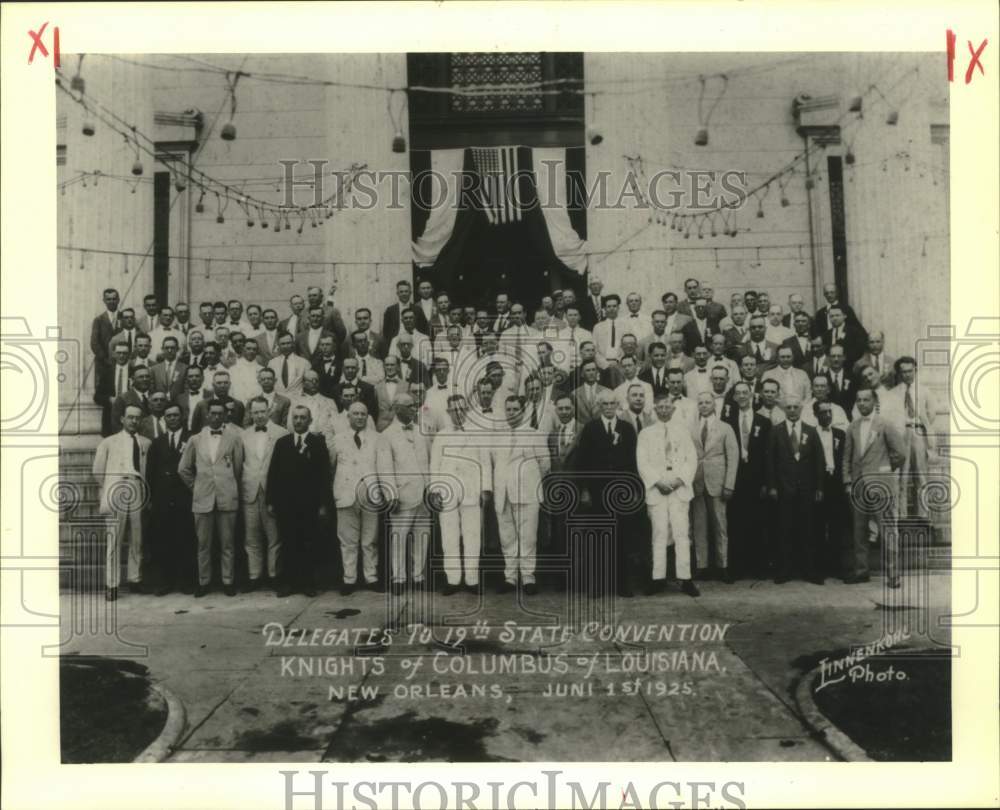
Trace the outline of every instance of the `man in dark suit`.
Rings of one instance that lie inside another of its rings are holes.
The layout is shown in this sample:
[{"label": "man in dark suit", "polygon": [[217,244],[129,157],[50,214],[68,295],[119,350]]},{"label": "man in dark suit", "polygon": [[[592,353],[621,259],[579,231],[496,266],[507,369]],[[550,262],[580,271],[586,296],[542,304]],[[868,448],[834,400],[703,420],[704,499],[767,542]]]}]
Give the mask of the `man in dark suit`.
[{"label": "man in dark suit", "polygon": [[178,360],[179,343],[177,339],[171,336],[164,338],[162,346],[163,359],[150,367],[153,379],[153,390],[165,392],[170,400],[176,399],[184,389],[186,377],[187,365]]},{"label": "man in dark suit", "polygon": [[823,500],[816,508],[816,538],[819,546],[818,578],[841,575],[839,558],[845,545],[845,535],[849,525],[849,505],[846,499],[843,486],[843,463],[845,444],[845,431],[832,427],[833,417],[833,403],[814,399],[812,409],[817,421],[817,432],[823,452],[825,467],[822,486]]},{"label": "man in dark suit", "polygon": [[111,357],[112,363],[100,379],[94,395],[95,403],[102,406],[102,424],[101,433],[104,437],[111,435],[113,422],[112,413],[114,403],[117,398],[129,391],[131,380],[130,356],[128,346],[124,344],[118,344]]},{"label": "man in dark suit", "polygon": [[[761,406],[761,382],[758,373],[758,367],[755,355],[751,354],[741,357],[738,364],[740,375],[737,381],[745,383],[749,389],[752,408],[755,412]],[[735,397],[735,382],[726,395],[725,400],[727,405],[731,404],[733,408],[737,407]]]},{"label": "man in dark suit", "polygon": [[734,578],[750,575],[757,577],[765,576],[769,566],[769,555],[766,542],[765,497],[765,465],[772,422],[756,412],[750,387],[744,379],[732,387],[733,402],[724,405],[723,418],[732,428],[737,440],[739,455],[735,488],[728,506],[728,517],[730,549],[730,575]]},{"label": "man in dark suit", "polygon": [[184,425],[184,416],[179,404],[169,403],[164,412],[166,431],[153,439],[147,464],[147,473],[151,499],[152,552],[151,556],[154,572],[151,579],[155,584],[157,595],[163,595],[176,588],[187,594],[193,593],[196,579],[196,552],[191,492],[178,475],[178,467],[184,447],[191,434]]},{"label": "man in dark suit", "polygon": [[830,381],[830,400],[840,406],[849,417],[852,412],[856,396],[857,384],[846,367],[846,358],[844,346],[837,344],[830,347],[828,353],[828,365],[827,376]]},{"label": "man in dark suit", "polygon": [[334,387],[331,394],[341,412],[346,410],[343,402],[342,391],[344,387],[355,387],[357,391],[357,400],[365,404],[373,421],[378,421],[378,398],[372,385],[360,379],[359,372],[360,366],[356,357],[345,358],[342,364],[342,375]]},{"label": "man in dark suit", "polygon": [[165,410],[168,403],[168,397],[165,392],[152,390],[148,396],[149,414],[143,417],[138,430],[139,434],[154,441],[167,430],[165,419]]},{"label": "man in dark suit", "polygon": [[301,295],[295,294],[290,297],[289,302],[290,312],[289,316],[281,320],[278,325],[278,334],[287,332],[296,338],[302,326],[304,326],[307,320],[304,314],[306,303]]},{"label": "man in dark suit", "polygon": [[176,403],[181,407],[184,425],[190,433],[195,409],[198,403],[205,398],[204,387],[204,373],[201,367],[197,365],[188,366],[185,376],[185,389],[175,399]]},{"label": "man in dark suit", "polygon": [[143,417],[149,414],[149,395],[151,391],[151,375],[149,369],[145,367],[139,367],[134,370],[132,381],[132,389],[118,396],[112,405],[111,422],[112,433],[119,433],[122,428],[122,420],[127,406],[132,405],[137,406],[141,409]]},{"label": "man in dark suit", "polygon": [[119,312],[119,329],[111,337],[108,342],[109,354],[113,355],[116,344],[123,343],[128,346],[131,358],[135,357],[137,340],[139,336],[147,334],[136,326],[134,308],[125,308]]},{"label": "man in dark suit", "polygon": [[757,362],[757,370],[758,376],[762,376],[765,372],[777,366],[777,353],[779,346],[772,342],[766,340],[767,320],[762,316],[758,315],[751,318],[749,324],[749,338],[737,351],[736,363],[740,362],[739,358],[749,355],[755,356]]},{"label": "man in dark suit", "polygon": [[693,353],[693,349],[698,346],[709,346],[712,335],[720,334],[719,322],[710,317],[708,311],[708,301],[700,296],[695,302],[692,313],[692,320],[684,326],[683,330],[685,334],[689,353]]},{"label": "man in dark suit", "polygon": [[648,365],[639,372],[638,379],[652,386],[654,397],[658,394],[667,392],[666,364],[667,354],[667,346],[660,342],[655,342],[649,345]]},{"label": "man in dark suit", "polygon": [[824,341],[828,349],[834,345],[840,345],[844,347],[845,355],[845,367],[850,370],[866,351],[867,345],[867,334],[857,323],[845,321],[845,312],[837,305],[833,305],[828,308],[829,319],[833,325],[831,329],[826,332]]},{"label": "man in dark suit", "polygon": [[823,585],[823,579],[819,578],[814,515],[817,504],[822,502],[825,465],[823,450],[815,428],[801,421],[802,400],[788,397],[784,404],[785,422],[771,427],[766,467],[766,475],[769,497],[778,504],[778,541],[775,545],[774,564],[776,585],[789,581],[797,568],[812,582]]},{"label": "man in dark suit", "polygon": [[[595,517],[614,522],[614,531],[609,544],[604,544],[586,559],[598,568],[582,581],[601,582],[611,585],[608,569],[612,567],[617,595],[624,597],[633,596],[627,562],[630,555],[629,541],[636,538],[634,509],[628,509],[628,501],[634,506],[641,503],[643,488],[638,478],[636,449],[637,435],[634,428],[627,422],[617,417],[618,400],[613,391],[605,389],[598,394],[600,416],[581,428],[576,467],[584,476],[584,502]],[[624,485],[627,497],[611,497],[613,491],[620,493]]]},{"label": "man in dark suit", "polygon": [[191,421],[191,427],[192,433],[199,433],[208,423],[209,406],[213,403],[222,403],[226,410],[226,422],[239,428],[243,428],[245,413],[245,404],[229,395],[231,380],[228,371],[220,369],[213,374],[211,396],[203,399],[197,403]]},{"label": "man in dark suit", "polygon": [[329,454],[324,437],[310,432],[311,414],[307,407],[299,405],[292,407],[291,416],[293,432],[276,439],[267,476],[266,497],[268,512],[276,516],[283,555],[280,577],[282,581],[276,591],[278,597],[288,596],[293,590],[309,596],[316,596],[316,572],[319,566],[320,518],[325,518],[331,509],[332,489]]},{"label": "man in dark suit", "polygon": [[[347,328],[339,309],[334,303],[333,298],[337,289],[337,283],[332,282],[328,295],[324,298],[322,288],[314,286],[307,288],[306,295],[306,313],[317,307],[322,311],[322,328],[334,334],[338,345],[343,345],[347,338]],[[304,320],[300,318],[298,328],[300,334],[310,326],[308,319]]]},{"label": "man in dark suit", "polygon": [[106,310],[95,317],[92,323],[90,343],[90,347],[94,357],[94,381],[95,389],[94,398],[95,404],[103,405],[104,396],[98,399],[98,392],[104,390],[107,385],[106,379],[111,370],[113,360],[109,343],[114,333],[118,331],[120,321],[118,312],[119,298],[119,292],[111,287],[103,291],[103,300]]},{"label": "man in dark suit", "polygon": [[[412,297],[412,286],[409,280],[399,280],[396,285],[397,302],[386,307],[383,316],[381,334],[387,348],[400,329],[400,310],[409,307]],[[421,327],[419,315],[417,329],[425,334],[426,323]]]},{"label": "man in dark suit", "polygon": [[295,352],[311,363],[320,355],[320,341],[324,338],[329,337],[335,339],[335,345],[340,345],[333,331],[324,324],[323,307],[311,307],[308,312],[308,320],[304,329],[300,331],[296,337]]},{"label": "man in dark suit", "polygon": [[588,293],[580,303],[579,308],[581,325],[587,330],[592,332],[595,325],[603,319],[603,283],[597,276],[591,276],[588,282]]},{"label": "man in dark suit", "polygon": [[411,385],[417,384],[427,386],[430,382],[430,373],[425,363],[414,355],[414,341],[411,335],[401,333],[396,336],[397,349],[400,362],[400,377]]},{"label": "man in dark suit", "polygon": [[810,318],[805,312],[799,312],[794,317],[792,324],[795,334],[787,338],[781,345],[790,348],[793,356],[792,365],[796,368],[803,370],[811,377],[812,344],[810,334]]},{"label": "man in dark suit", "polygon": [[312,361],[312,369],[319,375],[319,393],[329,398],[334,398],[334,392],[341,375],[341,358],[336,354],[334,338],[328,335],[321,338],[317,355]]},{"label": "man in dark suit", "polygon": [[827,303],[816,311],[812,324],[811,331],[812,336],[823,336],[834,327],[829,318],[829,310],[835,306],[839,307],[844,315],[845,321],[851,322],[861,328],[861,324],[854,311],[847,303],[840,301],[836,285],[831,282],[823,286],[823,294]]}]

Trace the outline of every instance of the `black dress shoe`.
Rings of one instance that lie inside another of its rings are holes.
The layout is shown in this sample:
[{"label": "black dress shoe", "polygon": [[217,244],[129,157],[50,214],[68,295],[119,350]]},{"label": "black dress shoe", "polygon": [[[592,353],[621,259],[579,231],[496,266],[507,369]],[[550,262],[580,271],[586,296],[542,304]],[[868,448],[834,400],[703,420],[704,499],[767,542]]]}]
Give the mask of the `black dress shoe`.
[{"label": "black dress shoe", "polygon": [[314,585],[308,585],[303,587],[302,594],[310,598],[317,596],[317,591]]},{"label": "black dress shoe", "polygon": [[459,589],[459,585],[454,585],[449,583],[443,587],[441,592],[443,596],[451,596],[457,593]]},{"label": "black dress shoe", "polygon": [[165,584],[162,584],[156,588],[155,595],[158,597],[162,597],[168,594],[170,590],[169,586]]},{"label": "black dress shoe", "polygon": [[116,601],[118,598],[118,588],[108,588],[105,593],[105,600],[110,602],[111,601]]},{"label": "black dress shoe", "polygon": [[180,590],[182,594],[187,595],[192,595],[195,589],[193,585],[189,583],[182,585]]},{"label": "black dress shoe", "polygon": [[734,584],[736,580],[729,568],[726,568],[721,570],[721,579],[723,583],[728,584]]},{"label": "black dress shoe", "polygon": [[688,579],[682,581],[681,588],[682,592],[692,597],[697,597],[701,595],[699,590],[692,580]]},{"label": "black dress shoe", "polygon": [[375,581],[377,582],[368,583],[366,587],[371,591],[377,593],[385,593],[385,587],[383,583],[379,581]]},{"label": "black dress shoe", "polygon": [[275,590],[275,594],[277,598],[284,598],[290,595],[291,591],[288,585],[283,583],[281,583],[276,586]]},{"label": "black dress shoe", "polygon": [[256,591],[260,588],[260,579],[251,579],[243,586],[242,591],[245,593],[250,593]]},{"label": "black dress shoe", "polygon": [[193,594],[195,598],[201,598],[207,595],[207,587],[199,584],[194,587]]},{"label": "black dress shoe", "polygon": [[228,597],[233,597],[237,595],[237,590],[234,584],[226,584],[223,588],[224,593]]},{"label": "black dress shoe", "polygon": [[465,590],[471,594],[478,595],[480,591],[480,586],[478,583],[471,585],[466,585]]},{"label": "black dress shoe", "polygon": [[533,596],[538,594],[538,589],[536,583],[526,583],[523,588],[524,595]]},{"label": "black dress shoe", "polygon": [[647,587],[645,592],[647,596],[653,596],[662,593],[664,590],[666,581],[662,579],[657,579],[651,581]]},{"label": "black dress shoe", "polygon": [[341,586],[339,591],[340,595],[345,597],[349,596],[353,594],[355,590],[355,584],[351,583],[346,583]]},{"label": "black dress shoe", "polygon": [[514,589],[514,585],[506,580],[497,586],[496,591],[497,594],[506,594],[511,593]]},{"label": "black dress shoe", "polygon": [[813,584],[820,585],[825,585],[825,578],[821,577],[813,577],[808,580]]},{"label": "black dress shoe", "polygon": [[406,587],[406,583],[396,582],[390,584],[390,592],[394,595],[402,595]]},{"label": "black dress shoe", "polygon": [[843,580],[844,584],[859,584],[866,583],[870,581],[869,575],[858,575],[856,576],[852,576],[844,577]]},{"label": "black dress shoe", "polygon": [[899,575],[891,577],[887,580],[887,586],[893,589],[897,589],[901,587],[901,581]]},{"label": "black dress shoe", "polygon": [[617,590],[617,596],[623,598],[634,598],[634,593],[631,588],[627,587],[622,587]]},{"label": "black dress shoe", "polygon": [[775,584],[785,584],[790,581],[790,577],[786,576],[776,576],[773,580]]}]

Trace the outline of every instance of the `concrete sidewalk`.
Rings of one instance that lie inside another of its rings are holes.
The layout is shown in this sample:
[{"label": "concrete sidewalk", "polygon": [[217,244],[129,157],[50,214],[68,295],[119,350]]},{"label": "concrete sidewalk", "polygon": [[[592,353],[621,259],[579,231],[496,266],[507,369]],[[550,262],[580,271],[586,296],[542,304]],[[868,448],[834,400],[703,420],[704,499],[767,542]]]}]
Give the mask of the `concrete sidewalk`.
[{"label": "concrete sidewalk", "polygon": [[[634,635],[617,640],[598,632],[564,632],[573,605],[566,594],[544,591],[518,605],[516,596],[418,593],[404,599],[368,592],[276,599],[271,591],[228,598],[219,592],[199,600],[176,593],[165,597],[127,595],[112,605],[118,635],[69,635],[69,624],[80,617],[81,601],[65,594],[61,603],[67,654],[140,655],[156,681],[184,702],[188,725],[170,761],[699,761],[833,760],[836,755],[811,735],[795,708],[794,691],[800,677],[828,653],[879,639],[887,630],[882,622],[904,622],[911,635],[900,647],[925,648],[935,644],[916,628],[932,627],[949,602],[948,575],[943,574],[905,578],[902,591],[884,591],[880,578],[864,585],[752,582],[702,584],[702,597],[693,600],[672,588],[662,595],[615,601],[617,626]],[[399,626],[386,647],[368,646],[387,624]],[[449,634],[466,634],[459,651],[441,643]],[[267,639],[287,639],[295,646],[268,646]],[[501,661],[517,671],[494,674]],[[935,629],[937,643],[948,641]]]}]

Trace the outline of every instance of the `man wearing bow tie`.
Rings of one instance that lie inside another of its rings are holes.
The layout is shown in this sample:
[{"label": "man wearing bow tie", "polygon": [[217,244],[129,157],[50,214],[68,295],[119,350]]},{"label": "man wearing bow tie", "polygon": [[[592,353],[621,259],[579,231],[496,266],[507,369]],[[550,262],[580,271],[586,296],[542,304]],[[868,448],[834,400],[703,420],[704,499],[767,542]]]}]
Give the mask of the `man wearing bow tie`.
[{"label": "man wearing bow tie", "polygon": [[449,426],[435,434],[431,447],[428,486],[430,505],[439,515],[444,569],[447,581],[442,592],[446,597],[455,594],[464,582],[466,589],[477,594],[479,590],[479,569],[482,534],[482,510],[491,501],[493,486],[492,464],[489,451],[472,431],[466,430],[467,403],[464,396],[457,394],[450,397],[447,404]]},{"label": "man wearing bow tie", "polygon": [[281,598],[298,591],[308,597],[316,596],[318,584],[317,579],[322,539],[320,521],[327,516],[332,506],[331,462],[326,438],[310,430],[311,415],[308,406],[296,405],[291,408],[292,432],[283,434],[274,441],[270,463],[267,470],[265,499],[268,513],[276,519],[280,543],[279,582],[275,594]]},{"label": "man wearing bow tie", "polygon": [[[430,445],[425,431],[417,428],[414,422],[414,400],[408,393],[398,393],[393,403],[395,419],[378,438],[376,454],[376,470],[380,484],[387,499],[387,527],[389,543],[389,569],[392,593],[401,594],[409,580],[415,589],[424,589],[428,546],[430,542],[432,524],[424,505],[430,467]],[[408,539],[412,532],[410,555],[406,553]]]},{"label": "man wearing bow tie", "polygon": [[195,590],[195,597],[204,597],[211,582],[213,538],[218,536],[221,552],[221,568],[224,591],[227,596],[235,596],[234,570],[236,521],[239,504],[239,482],[241,478],[244,455],[241,429],[226,423],[228,411],[224,402],[214,399],[207,404],[207,426],[189,440],[184,449],[178,470],[182,480],[193,492],[192,505],[198,544],[198,584]]},{"label": "man wearing bow tie", "polygon": [[663,591],[666,582],[668,545],[675,546],[676,575],[684,592],[693,598],[701,595],[691,578],[691,541],[689,531],[689,504],[693,496],[692,487],[697,468],[697,455],[688,425],[677,421],[675,405],[668,394],[659,394],[653,406],[658,422],[639,435],[636,450],[637,470],[644,488],[647,511],[652,528],[651,539],[652,574],[647,594],[652,596]]},{"label": "man wearing bow tie", "polygon": [[906,451],[905,442],[896,426],[875,412],[876,396],[869,388],[857,392],[856,405],[859,413],[846,432],[843,460],[843,482],[847,498],[852,507],[853,536],[850,548],[844,558],[844,582],[850,584],[869,581],[868,546],[870,522],[875,522],[877,530],[875,541],[882,535],[884,568],[887,585],[893,588],[901,587],[898,569],[898,537],[895,532],[885,532],[886,527],[893,527],[898,514],[898,483],[895,471],[902,465]]},{"label": "man wearing bow tie", "polygon": [[729,530],[729,571],[731,577],[737,578],[751,574],[759,578],[765,576],[769,566],[769,552],[766,545],[764,502],[766,496],[765,463],[771,427],[771,421],[754,411],[752,391],[749,384],[744,380],[736,383],[731,390],[734,407],[729,410],[728,421],[736,439],[739,456],[733,496],[728,504],[727,523]]},{"label": "man wearing bow tie", "polygon": [[127,576],[130,588],[138,592],[142,590],[143,536],[143,527],[147,505],[146,489],[147,459],[150,441],[137,433],[143,410],[138,405],[130,403],[124,406],[122,414],[122,430],[102,440],[95,453],[92,472],[101,489],[99,506],[100,514],[110,516],[115,526],[107,534],[106,563],[106,599],[111,602],[117,598],[121,575],[120,556],[123,542],[128,544]]},{"label": "man wearing bow tie", "polygon": [[164,411],[165,430],[152,441],[149,454],[148,473],[152,506],[151,515],[152,564],[156,571],[157,595],[164,595],[175,588],[186,594],[193,593],[196,580],[196,555],[195,532],[192,511],[191,493],[179,476],[178,469],[183,450],[191,435],[184,425],[183,411],[177,403],[169,403]]},{"label": "man wearing bow tie", "polygon": [[777,554],[774,563],[776,584],[787,583],[798,568],[809,581],[822,585],[823,579],[819,572],[814,517],[816,505],[822,502],[825,459],[816,429],[801,422],[802,400],[789,396],[784,404],[785,422],[772,428],[770,432],[767,466],[768,493],[771,500],[777,502],[779,522]]},{"label": "man wearing bow tie", "polygon": [[641,313],[642,297],[636,292],[630,292],[626,297],[626,306],[627,310],[622,320],[622,325],[625,331],[634,335],[639,342],[649,333],[651,326],[650,319]]},{"label": "man wearing bow tie", "polygon": [[388,355],[384,361],[385,378],[375,386],[379,417],[376,423],[376,429],[380,433],[393,422],[394,416],[392,405],[397,394],[410,392],[410,384],[400,378],[400,362],[398,357],[394,355]]}]

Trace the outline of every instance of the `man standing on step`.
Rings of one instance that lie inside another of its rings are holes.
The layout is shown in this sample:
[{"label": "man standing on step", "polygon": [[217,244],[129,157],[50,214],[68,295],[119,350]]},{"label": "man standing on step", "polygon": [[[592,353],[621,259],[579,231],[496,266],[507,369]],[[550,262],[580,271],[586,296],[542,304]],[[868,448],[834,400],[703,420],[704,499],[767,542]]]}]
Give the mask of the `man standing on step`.
[{"label": "man standing on step", "polygon": [[102,515],[110,515],[115,524],[107,536],[106,563],[106,599],[111,602],[117,598],[120,581],[120,556],[123,542],[128,544],[127,576],[130,589],[142,592],[143,530],[144,514],[148,499],[148,491],[145,481],[150,440],[138,434],[138,426],[143,414],[139,405],[127,404],[123,410],[121,431],[104,439],[97,447],[93,464],[93,474],[101,488],[99,509]]},{"label": "man standing on step", "polygon": [[244,454],[241,429],[226,423],[227,411],[225,403],[214,398],[207,405],[207,426],[188,440],[179,465],[179,475],[193,493],[192,505],[198,542],[198,584],[195,590],[195,597],[204,597],[211,582],[213,536],[218,535],[221,551],[221,569],[224,591],[227,596],[235,596],[234,569],[236,520],[239,507],[239,482],[241,478]]}]

